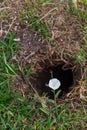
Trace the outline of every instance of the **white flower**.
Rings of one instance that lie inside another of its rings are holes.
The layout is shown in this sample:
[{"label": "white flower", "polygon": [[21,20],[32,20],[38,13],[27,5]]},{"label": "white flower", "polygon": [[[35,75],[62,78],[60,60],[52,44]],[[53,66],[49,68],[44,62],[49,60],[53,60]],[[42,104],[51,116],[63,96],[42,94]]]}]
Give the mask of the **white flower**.
[{"label": "white flower", "polygon": [[58,79],[54,78],[50,80],[48,86],[54,90],[58,89],[61,85],[61,83]]}]

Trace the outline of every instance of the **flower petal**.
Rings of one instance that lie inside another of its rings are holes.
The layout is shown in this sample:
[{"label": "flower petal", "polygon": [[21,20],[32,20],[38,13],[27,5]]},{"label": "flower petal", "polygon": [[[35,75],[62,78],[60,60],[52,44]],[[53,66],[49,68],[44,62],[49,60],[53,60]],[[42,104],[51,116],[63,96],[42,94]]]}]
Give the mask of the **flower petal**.
[{"label": "flower petal", "polygon": [[53,89],[54,90],[58,89],[61,85],[61,83],[58,79],[54,78],[50,80],[49,83],[49,87]]}]

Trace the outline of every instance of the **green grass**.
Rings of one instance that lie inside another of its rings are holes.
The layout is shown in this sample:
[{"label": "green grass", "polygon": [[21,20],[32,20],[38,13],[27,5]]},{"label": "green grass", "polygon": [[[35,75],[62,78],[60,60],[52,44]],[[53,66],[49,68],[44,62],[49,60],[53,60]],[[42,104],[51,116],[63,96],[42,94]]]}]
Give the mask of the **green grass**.
[{"label": "green grass", "polygon": [[80,4],[81,3],[86,6],[87,6],[87,0],[80,0]]},{"label": "green grass", "polygon": [[25,8],[24,14],[23,12],[20,16],[22,24],[25,23],[27,23],[32,30],[40,32],[44,38],[48,38],[48,40],[51,35],[51,32],[49,31],[50,25],[48,22],[44,21],[43,17],[44,17],[42,14],[42,13],[44,10],[45,6],[54,4],[49,0],[45,1],[47,0],[38,0],[33,2],[29,2],[31,1],[29,0],[24,1],[28,4],[27,5]]},{"label": "green grass", "polygon": [[[67,8],[68,10],[70,15],[77,15],[78,17],[78,21],[79,21],[81,25],[81,27],[83,23],[87,21],[87,0],[80,0],[82,1],[78,2],[78,5],[76,9],[72,2],[72,0],[70,0],[69,3],[69,7]],[[79,6],[79,4],[82,4],[82,6]]]},{"label": "green grass", "polygon": [[[70,4],[69,13],[71,16],[72,17],[76,15],[78,19],[78,21],[83,31],[83,43],[84,41],[83,45],[79,45],[78,47],[79,51],[77,51],[75,55],[72,55],[72,56],[74,59],[74,61],[82,66],[83,66],[83,63],[84,65],[87,61],[87,52],[86,54],[87,50],[87,28],[86,24],[87,18],[87,9],[85,8],[80,7],[79,8],[79,5],[77,9],[73,7],[72,0],[70,0]],[[79,2],[82,3],[84,6],[85,4],[85,7],[87,6],[86,3],[87,3],[86,0],[83,0]]]},{"label": "green grass", "polygon": [[73,55],[73,57],[76,63],[79,63],[81,65],[85,64],[87,61],[87,52],[86,54],[87,50],[87,44],[86,44],[80,49],[80,51],[76,53],[78,54]]},{"label": "green grass", "polygon": [[72,56],[74,58],[75,62],[81,64],[79,65],[84,65],[87,61],[87,52],[86,54],[87,50],[87,26],[85,26],[84,29],[83,34],[85,35],[83,36],[84,46],[83,44],[81,48],[79,45],[79,50],[80,51],[76,52],[76,54]]}]

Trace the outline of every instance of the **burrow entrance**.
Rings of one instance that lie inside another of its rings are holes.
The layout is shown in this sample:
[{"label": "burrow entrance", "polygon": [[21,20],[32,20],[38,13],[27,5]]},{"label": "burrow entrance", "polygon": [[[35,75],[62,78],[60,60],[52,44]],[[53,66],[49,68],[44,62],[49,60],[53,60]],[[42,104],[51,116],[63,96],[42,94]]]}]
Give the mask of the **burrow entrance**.
[{"label": "burrow entrance", "polygon": [[[24,92],[26,96],[27,95],[30,93],[31,87],[31,83],[34,89],[35,88],[40,96],[46,95],[48,97],[53,99],[54,97],[54,93],[51,91],[53,90],[46,85],[48,84],[50,79],[52,78],[51,73],[53,74],[53,78],[57,78],[61,82],[61,86],[60,87],[56,92],[56,94],[59,89],[61,91],[58,97],[63,97],[67,95],[75,86],[79,85],[79,82],[81,78],[81,67],[78,62],[77,65],[72,56],[72,55],[76,55],[79,50],[76,48],[76,44],[68,44],[68,43],[63,40],[64,42],[65,43],[58,42],[55,47],[51,45],[47,42],[45,41],[42,45],[40,41],[40,44],[29,44],[28,45],[29,41],[25,44],[26,39],[22,39],[22,43],[24,40],[23,47],[24,55],[19,57],[20,61],[19,61],[20,63],[24,68],[31,67],[32,72],[36,72],[36,75],[29,75],[27,83],[26,82],[24,77],[23,79],[24,83],[28,85],[25,85],[29,87],[25,88]],[[28,36],[27,39],[31,41],[32,41],[31,37]],[[25,69],[25,76],[27,72],[27,69]],[[65,64],[66,68],[65,70],[64,66]],[[28,33],[26,34],[31,34],[29,33]],[[23,74],[22,78],[24,76]],[[67,45],[65,44],[67,43]],[[28,82],[29,80],[29,84]],[[25,46],[26,45],[26,48]],[[32,91],[31,92],[32,94]]]},{"label": "burrow entrance", "polygon": [[63,64],[55,66],[53,66],[48,68],[44,68],[41,72],[39,72],[36,78],[36,88],[39,94],[42,96],[46,95],[48,97],[53,99],[54,98],[54,94],[52,89],[49,87],[48,86],[49,80],[53,78],[57,78],[61,83],[61,86],[54,92],[57,93],[60,89],[60,92],[58,96],[59,97],[61,97],[65,95],[72,90],[74,82],[73,75],[73,74],[72,70],[67,68],[68,69],[64,69],[63,66]]},{"label": "burrow entrance", "polygon": [[[49,82],[52,78],[54,78],[58,79],[61,83],[61,84],[60,88],[55,91],[56,94],[60,89],[60,92],[58,96],[58,98],[61,98],[67,96],[67,93],[71,92],[72,89],[79,85],[79,82],[81,78],[81,67],[80,65],[75,63],[74,58],[71,56],[75,54],[74,49],[74,45],[73,48],[71,44],[68,44],[70,45],[65,47],[65,43],[64,45],[59,44],[57,47],[53,47],[48,44],[50,43],[43,43],[42,47],[41,45],[37,52],[35,54],[35,50],[34,49],[34,53],[29,53],[28,49],[25,54],[21,60],[22,61],[19,61],[24,63],[24,67],[29,66],[31,67],[32,72],[36,72],[36,75],[32,74],[27,77],[27,78],[28,81],[26,82],[24,77],[23,79],[25,84],[26,84],[28,85],[25,85],[29,87],[25,88],[27,90],[24,90],[25,95],[28,95],[30,92],[30,90],[32,95],[32,89],[31,84],[35,90],[36,89],[39,95],[42,96],[46,95],[48,97],[52,99],[54,99],[54,94],[52,89],[48,86]],[[27,72],[27,69],[25,69],[25,76]],[[38,46],[39,46],[38,44],[35,48]],[[70,51],[70,52],[68,51],[69,49]],[[69,52],[69,56],[68,54]],[[26,54],[26,58],[25,56]],[[29,84],[28,82],[29,80]]]}]

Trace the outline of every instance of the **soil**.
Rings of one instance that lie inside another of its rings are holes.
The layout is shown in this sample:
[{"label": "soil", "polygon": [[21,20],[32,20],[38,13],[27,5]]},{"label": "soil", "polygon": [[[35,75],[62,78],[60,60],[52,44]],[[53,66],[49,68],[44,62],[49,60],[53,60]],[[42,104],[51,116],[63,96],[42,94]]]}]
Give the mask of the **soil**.
[{"label": "soil", "polygon": [[[76,96],[79,95],[80,85],[82,80],[82,76],[84,72],[84,67],[83,67],[75,61],[73,57],[74,55],[78,55],[78,53],[81,47],[84,43],[83,38],[83,28],[81,25],[77,14],[70,14],[69,9],[65,4],[55,1],[57,0],[52,1],[56,3],[56,4],[51,6],[45,7],[47,8],[43,11],[43,15],[47,14],[47,15],[43,20],[50,23],[51,40],[49,40],[43,37],[38,31],[34,31],[30,29],[28,24],[22,24],[20,17],[21,11],[24,12],[24,9],[25,5],[27,6],[24,2],[20,2],[16,1],[17,2],[10,1],[8,0],[7,4],[2,1],[1,8],[9,7],[9,9],[7,9],[9,13],[8,17],[3,19],[3,15],[4,17],[6,13],[6,10],[0,11],[1,15],[1,29],[0,33],[1,39],[3,39],[7,33],[15,31],[19,39],[20,44],[21,48],[21,53],[17,55],[16,59],[17,58],[21,67],[24,68],[24,75],[20,72],[19,72],[21,79],[22,80],[16,79],[16,83],[14,89],[16,91],[21,91],[22,95],[24,96],[28,94],[31,88],[31,84],[33,85],[33,89],[34,87],[40,95],[41,96],[42,96],[44,92],[49,96],[47,97],[53,97],[53,92],[52,94],[51,89],[48,88],[44,85],[49,82],[50,76],[50,70],[52,70],[55,78],[59,78],[62,83],[61,88],[62,86],[62,94],[61,92],[62,97],[67,96],[66,92],[70,93],[71,96],[75,94]],[[26,79],[27,72],[30,67],[32,71],[36,73],[36,75],[32,74]],[[70,91],[71,89],[75,90],[71,95]],[[50,11],[51,13],[46,14]],[[20,3],[20,7],[19,9],[19,5]]]}]

